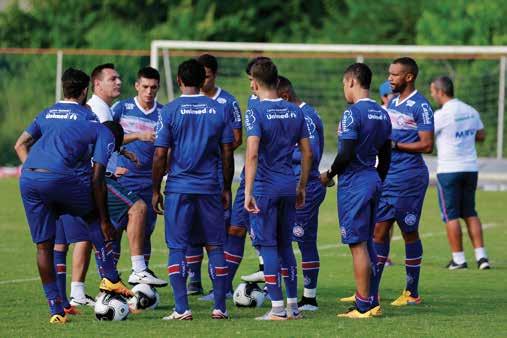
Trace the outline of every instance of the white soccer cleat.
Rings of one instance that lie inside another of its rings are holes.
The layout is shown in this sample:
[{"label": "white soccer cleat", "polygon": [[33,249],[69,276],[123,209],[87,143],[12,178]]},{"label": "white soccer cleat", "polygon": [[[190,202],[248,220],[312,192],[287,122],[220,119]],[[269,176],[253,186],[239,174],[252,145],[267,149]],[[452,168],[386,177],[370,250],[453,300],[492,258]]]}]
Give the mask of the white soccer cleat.
[{"label": "white soccer cleat", "polygon": [[148,269],[145,270],[137,273],[133,272],[132,272],[130,276],[129,275],[128,283],[132,285],[143,284],[147,284],[152,286],[159,287],[167,286],[168,282],[165,280],[159,278],[152,272]]},{"label": "white soccer cleat", "polygon": [[225,319],[230,319],[228,311],[223,312],[219,309],[215,309],[212,311],[211,318],[214,319],[218,320]]},{"label": "white soccer cleat", "polygon": [[87,306],[94,307],[95,305],[95,299],[92,297],[86,294],[84,298],[78,298],[70,297],[70,302],[69,300],[70,305],[75,307],[82,306]]},{"label": "white soccer cleat", "polygon": [[258,271],[249,275],[241,276],[241,279],[246,282],[265,282],[264,271]]},{"label": "white soccer cleat", "polygon": [[175,311],[173,311],[171,315],[167,316],[162,318],[162,320],[193,320],[192,314],[191,310],[187,310],[182,314],[180,314]]},{"label": "white soccer cleat", "polygon": [[255,318],[255,320],[270,321],[276,321],[287,320],[289,319],[287,314],[286,311],[278,312],[273,312],[273,310],[268,311],[265,315],[258,317]]}]

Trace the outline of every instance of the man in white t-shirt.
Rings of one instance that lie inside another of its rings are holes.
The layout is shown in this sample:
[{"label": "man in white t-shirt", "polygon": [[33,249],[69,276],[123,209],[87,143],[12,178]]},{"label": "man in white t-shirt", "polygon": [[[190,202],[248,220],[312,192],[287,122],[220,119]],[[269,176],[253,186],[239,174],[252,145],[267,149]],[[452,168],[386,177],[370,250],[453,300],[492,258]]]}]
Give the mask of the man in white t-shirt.
[{"label": "man in white t-shirt", "polygon": [[430,86],[431,95],[435,101],[441,108],[435,112],[434,117],[436,144],[438,151],[437,183],[439,202],[443,220],[446,224],[448,239],[452,253],[452,259],[446,267],[451,270],[468,268],[463,250],[462,235],[459,218],[464,219],[475,253],[478,268],[482,270],[491,268],[484,247],[481,222],[475,209],[475,193],[477,185],[478,173],[477,155],[474,142],[482,142],[485,138],[484,126],[477,111],[472,107],[455,98],[452,80],[448,77],[443,76],[435,79]]}]

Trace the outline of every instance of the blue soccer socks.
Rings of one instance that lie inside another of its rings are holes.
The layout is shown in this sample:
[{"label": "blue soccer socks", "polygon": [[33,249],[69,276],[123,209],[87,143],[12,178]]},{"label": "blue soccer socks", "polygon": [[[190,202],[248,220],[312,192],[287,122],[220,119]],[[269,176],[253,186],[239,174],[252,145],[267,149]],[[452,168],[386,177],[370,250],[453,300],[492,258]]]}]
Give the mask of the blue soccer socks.
[{"label": "blue soccer socks", "polygon": [[201,269],[203,257],[203,250],[202,246],[188,246],[186,252],[185,251],[186,256],[186,260],[188,268],[190,282],[194,282],[201,283]]},{"label": "blue soccer socks", "polygon": [[182,314],[189,309],[186,284],[187,270],[187,266],[185,258],[185,252],[180,249],[170,249],[169,251],[168,266],[167,270],[171,286],[173,290],[174,297],[175,303],[175,311],[180,314]]},{"label": "blue soccer socks", "polygon": [[208,252],[209,264],[209,274],[211,278],[213,286],[213,291],[215,304],[214,308],[224,312],[226,311],[225,298],[226,290],[226,286],[228,271],[227,273],[228,268],[225,262],[223,248],[220,246],[209,250]]},{"label": "blue soccer socks", "polygon": [[50,312],[52,316],[57,314],[62,315],[64,315],[64,310],[61,299],[59,295],[59,290],[56,282],[53,282],[49,283],[43,284],[43,288],[49,305],[50,311]]},{"label": "blue soccer socks", "polygon": [[68,308],[70,304],[66,295],[66,262],[67,250],[63,251],[59,251],[55,250],[54,253],[54,266],[56,274],[56,281],[60,298],[62,302],[63,307]]},{"label": "blue soccer socks", "polygon": [[420,268],[422,260],[423,250],[422,244],[420,240],[417,240],[416,242],[405,244],[406,254],[405,264],[406,272],[406,290],[410,291],[412,297],[418,298],[418,287],[420,272]]},{"label": "blue soccer socks", "polygon": [[302,269],[304,280],[304,292],[303,296],[309,298],[316,298],[316,292],[318,279],[318,275],[320,270],[320,261],[316,242],[297,242],[302,255]]},{"label": "blue soccer socks", "polygon": [[264,265],[265,283],[267,287],[269,296],[272,302],[273,306],[278,307],[281,301],[283,307],[283,298],[282,291],[280,283],[280,265],[277,248],[276,247],[272,247],[260,246],[260,253],[264,261]]}]

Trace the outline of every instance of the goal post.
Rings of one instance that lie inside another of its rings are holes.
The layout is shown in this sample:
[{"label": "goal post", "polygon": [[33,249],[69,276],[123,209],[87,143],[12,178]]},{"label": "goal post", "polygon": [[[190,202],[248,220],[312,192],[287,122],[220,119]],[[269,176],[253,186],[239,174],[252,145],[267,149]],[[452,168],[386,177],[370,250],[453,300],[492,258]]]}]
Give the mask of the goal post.
[{"label": "goal post", "polygon": [[[281,74],[289,78],[294,84],[299,95],[304,100],[315,106],[323,118],[324,123],[336,125],[340,113],[346,105],[342,97],[340,85],[341,75],[345,67],[354,61],[367,63],[373,70],[372,97],[378,99],[377,89],[379,84],[387,78],[387,70],[391,60],[401,56],[410,56],[415,58],[420,66],[420,74],[417,81],[417,88],[429,98],[428,87],[429,81],[436,76],[447,75],[454,79],[457,96],[473,106],[481,113],[489,135],[495,138],[495,142],[479,146],[479,155],[502,158],[504,151],[505,72],[506,46],[442,46],[318,44],[228,42],[160,40],[151,41],[150,60],[151,66],[158,69],[162,58],[165,77],[170,80],[165,86],[168,99],[173,97],[174,79],[168,74],[174,74],[177,64],[187,58],[208,52],[216,56],[219,61],[219,74],[218,83],[237,97],[244,109],[249,90],[244,71],[248,59],[261,55],[273,58],[277,65]],[[329,126],[326,130],[326,141],[333,142],[335,135]]]}]

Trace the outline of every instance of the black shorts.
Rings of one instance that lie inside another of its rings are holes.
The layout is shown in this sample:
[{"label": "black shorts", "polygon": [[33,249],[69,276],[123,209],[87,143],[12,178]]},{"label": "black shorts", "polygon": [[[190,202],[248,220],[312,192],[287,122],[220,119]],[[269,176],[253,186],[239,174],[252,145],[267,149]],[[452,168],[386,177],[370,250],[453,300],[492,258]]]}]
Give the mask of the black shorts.
[{"label": "black shorts", "polygon": [[478,172],[457,172],[455,173],[441,173],[437,174],[437,183],[439,203],[443,221],[446,222],[457,219],[477,216],[477,213],[475,209],[475,194],[477,186],[478,176]]}]

